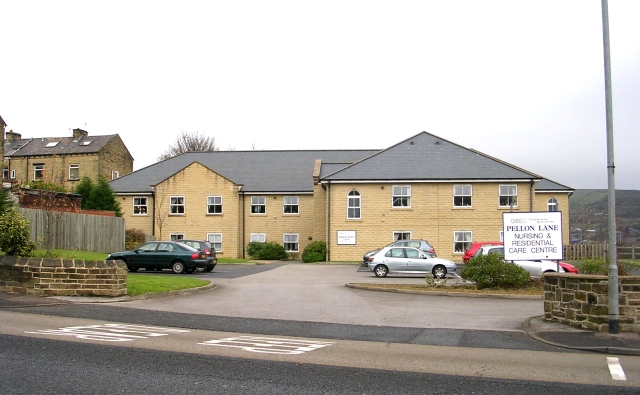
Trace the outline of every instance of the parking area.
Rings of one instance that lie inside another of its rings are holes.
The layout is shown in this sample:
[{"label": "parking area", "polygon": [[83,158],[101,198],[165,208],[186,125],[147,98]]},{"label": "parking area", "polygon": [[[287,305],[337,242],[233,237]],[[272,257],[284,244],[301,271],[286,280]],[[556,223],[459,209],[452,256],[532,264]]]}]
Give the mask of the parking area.
[{"label": "parking area", "polygon": [[424,283],[424,276],[393,275],[378,279],[372,272],[358,270],[360,266],[352,264],[313,265],[300,263],[287,263],[274,265],[217,265],[213,272],[194,274],[200,278],[210,279],[216,285],[214,289],[193,294],[123,303],[122,307],[234,317],[257,318],[349,324],[425,328],[447,328],[493,330],[521,330],[523,322],[526,318],[543,314],[542,300],[473,298],[392,293],[353,289],[346,287],[346,283]]}]

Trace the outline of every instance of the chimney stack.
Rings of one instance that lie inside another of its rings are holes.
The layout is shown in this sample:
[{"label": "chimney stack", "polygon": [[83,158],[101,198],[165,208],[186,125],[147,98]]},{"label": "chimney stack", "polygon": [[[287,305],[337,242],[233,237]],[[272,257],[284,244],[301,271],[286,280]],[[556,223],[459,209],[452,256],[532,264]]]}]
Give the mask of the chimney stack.
[{"label": "chimney stack", "polygon": [[17,133],[12,130],[8,131],[10,132],[6,132],[6,142],[9,143],[13,142],[14,141],[19,140],[22,138],[21,134]]},{"label": "chimney stack", "polygon": [[88,134],[88,132],[84,130],[78,128],[74,128],[76,129],[73,129],[73,140],[78,140],[82,138],[82,137],[86,137]]}]

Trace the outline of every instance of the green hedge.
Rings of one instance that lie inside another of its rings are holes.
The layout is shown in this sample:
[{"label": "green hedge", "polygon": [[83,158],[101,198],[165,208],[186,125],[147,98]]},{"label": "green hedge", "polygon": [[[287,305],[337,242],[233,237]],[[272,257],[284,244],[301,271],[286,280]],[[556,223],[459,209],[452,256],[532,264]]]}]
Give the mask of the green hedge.
[{"label": "green hedge", "polygon": [[531,284],[531,280],[529,274],[521,267],[511,262],[505,262],[500,254],[489,254],[487,255],[482,255],[472,258],[463,268],[460,274],[463,279],[475,282],[478,289],[489,288],[522,288]]}]

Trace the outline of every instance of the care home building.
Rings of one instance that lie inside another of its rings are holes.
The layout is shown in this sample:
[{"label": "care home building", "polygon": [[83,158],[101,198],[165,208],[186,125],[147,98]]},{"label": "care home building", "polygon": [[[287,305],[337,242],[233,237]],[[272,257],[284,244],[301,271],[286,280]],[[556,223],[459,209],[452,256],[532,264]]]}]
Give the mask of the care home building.
[{"label": "care home building", "polygon": [[330,261],[360,261],[364,252],[400,239],[415,238],[428,240],[435,248],[439,257],[461,260],[465,247],[473,241],[501,240],[503,212],[559,211],[563,213],[563,236],[567,244],[569,235],[569,197],[574,190],[525,170],[431,134],[422,132],[384,150],[223,151],[186,153],[139,170],[111,182],[122,206],[128,229],[139,229],[158,239],[205,239],[210,241],[221,257],[245,257],[245,246],[251,241],[278,242],[290,253],[301,253],[306,245],[313,241],[326,241]]}]

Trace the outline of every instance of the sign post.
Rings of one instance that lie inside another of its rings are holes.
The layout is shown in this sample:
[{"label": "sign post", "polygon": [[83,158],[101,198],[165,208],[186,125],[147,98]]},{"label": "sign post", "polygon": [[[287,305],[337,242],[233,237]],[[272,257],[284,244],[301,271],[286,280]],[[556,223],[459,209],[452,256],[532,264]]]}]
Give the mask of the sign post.
[{"label": "sign post", "polygon": [[504,212],[503,218],[504,259],[512,261],[525,260],[559,260],[563,259],[562,212],[528,212],[522,213]]}]

